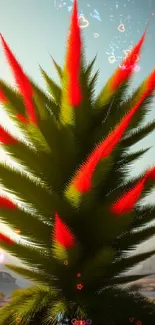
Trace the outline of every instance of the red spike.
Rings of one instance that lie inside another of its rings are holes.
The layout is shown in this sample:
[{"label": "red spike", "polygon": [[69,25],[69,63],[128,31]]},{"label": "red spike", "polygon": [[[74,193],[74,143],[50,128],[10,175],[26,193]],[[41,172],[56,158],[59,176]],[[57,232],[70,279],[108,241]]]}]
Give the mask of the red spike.
[{"label": "red spike", "polygon": [[7,144],[12,144],[17,143],[17,140],[16,139],[11,136],[13,135],[11,135],[0,126],[0,143]]},{"label": "red spike", "polygon": [[146,182],[149,178],[151,179],[155,179],[155,168],[152,168],[152,169],[146,172],[145,175],[142,180],[137,183],[133,188],[126,193],[115,203],[111,206],[110,210],[113,214],[118,215],[119,215],[132,212],[132,210],[140,197],[144,188]]},{"label": "red spike", "polygon": [[22,115],[23,114],[18,113],[17,116],[18,119],[24,123],[27,124],[28,122],[27,118]]},{"label": "red spike", "polygon": [[74,6],[72,16],[71,24],[70,29],[70,33],[68,41],[68,49],[66,61],[66,68],[68,72],[69,81],[68,90],[69,103],[74,106],[75,106],[79,105],[82,99],[80,85],[79,81],[80,69],[81,48],[82,42],[81,44],[80,29],[78,19],[77,0],[74,1]]},{"label": "red spike", "polygon": [[54,240],[58,242],[60,244],[66,248],[70,248],[71,247],[75,244],[75,240],[74,237],[68,228],[61,220],[58,214],[56,212],[55,221],[54,236]]},{"label": "red spike", "polygon": [[155,180],[155,167],[154,167],[149,171],[147,172],[146,176],[150,178],[148,179],[152,179]]},{"label": "red spike", "polygon": [[153,71],[150,75],[146,81],[146,85],[147,91],[148,93],[154,90],[155,88],[155,70],[153,70]]},{"label": "red spike", "polygon": [[87,160],[85,164],[83,164],[79,172],[76,174],[74,179],[72,183],[79,192],[88,192],[91,187],[91,183],[92,175],[97,165],[100,160],[109,156],[114,148],[118,143],[122,137],[130,122],[133,116],[139,108],[140,108],[141,104],[148,95],[150,93],[155,90],[155,69],[151,74],[147,80],[146,85],[146,89],[143,95],[138,102],[126,115],[122,120],[119,125],[116,126],[114,130],[110,133],[106,139],[102,141],[92,153]]},{"label": "red spike", "polygon": [[12,202],[12,201],[5,197],[0,197],[0,209],[3,208],[11,209],[15,209],[16,208],[16,204]]},{"label": "red spike", "polygon": [[2,90],[0,88],[0,102],[5,103],[7,103],[7,100]]},{"label": "red spike", "polygon": [[14,242],[12,239],[5,235],[1,233],[0,234],[0,243],[2,241],[9,244],[13,244]]},{"label": "red spike", "polygon": [[137,58],[140,54],[142,46],[144,42],[147,30],[150,23],[150,20],[147,26],[143,35],[139,41],[128,56],[123,61],[121,65],[121,66],[125,66],[123,70],[120,66],[116,71],[114,77],[112,78],[111,85],[112,91],[114,91],[124,82],[129,78],[134,70],[135,65]]},{"label": "red spike", "polygon": [[[8,101],[1,89],[0,90],[0,101],[4,103],[7,103]],[[29,123],[28,122],[27,118],[22,115],[23,114],[18,113],[17,116],[18,119],[25,123]]]},{"label": "red spike", "polygon": [[37,121],[34,107],[32,102],[33,90],[33,89],[29,80],[25,74],[22,68],[17,61],[15,57],[8,46],[3,37],[2,34],[0,34],[4,50],[10,66],[12,69],[17,85],[24,99],[25,105],[27,108],[28,114],[31,121],[35,124],[37,124]]}]

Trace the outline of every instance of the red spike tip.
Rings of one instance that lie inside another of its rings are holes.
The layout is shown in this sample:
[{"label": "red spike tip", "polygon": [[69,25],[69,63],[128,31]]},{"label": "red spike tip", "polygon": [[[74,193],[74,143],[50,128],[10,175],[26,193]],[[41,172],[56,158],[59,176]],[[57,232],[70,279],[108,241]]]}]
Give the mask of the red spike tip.
[{"label": "red spike tip", "polygon": [[5,103],[7,103],[7,100],[2,90],[0,88],[0,102]]},{"label": "red spike tip", "polygon": [[80,85],[79,79],[80,71],[81,48],[82,42],[81,44],[80,29],[78,20],[78,16],[77,1],[75,0],[73,10],[71,22],[70,31],[68,42],[68,49],[66,61],[66,68],[68,72],[69,81],[68,88],[68,93],[69,101],[70,105],[77,106],[79,105],[82,99]]},{"label": "red spike tip", "polygon": [[75,243],[75,239],[74,237],[68,228],[61,220],[58,214],[56,213],[55,219],[54,236],[54,240],[64,247],[67,248],[71,248]]},{"label": "red spike tip", "polygon": [[17,119],[26,124],[28,124],[28,122],[27,118],[22,115],[23,114],[18,113],[17,115]]},{"label": "red spike tip", "polygon": [[145,175],[142,179],[142,180],[138,182],[135,186],[126,193],[118,200],[111,206],[110,211],[115,215],[119,215],[132,212],[133,209],[135,205],[139,199],[141,195],[145,185],[146,181],[149,179],[155,180],[155,167],[145,173]]},{"label": "red spike tip", "polygon": [[0,234],[0,243],[1,241],[9,244],[13,244],[14,242],[12,239],[5,235],[1,233]]},{"label": "red spike tip", "polygon": [[0,209],[6,208],[9,209],[15,209],[16,208],[16,204],[12,202],[12,201],[5,197],[0,197]]},{"label": "red spike tip", "polygon": [[37,120],[35,112],[35,108],[34,108],[32,99],[33,95],[33,89],[29,80],[25,74],[22,68],[11,51],[9,47],[3,37],[1,33],[0,35],[1,39],[4,50],[10,66],[12,70],[18,87],[24,99],[25,106],[26,106],[29,118],[30,119],[32,123],[37,124]]},{"label": "red spike tip", "polygon": [[0,143],[7,144],[12,144],[17,143],[17,140],[16,139],[11,136],[13,135],[11,135],[0,126]]},{"label": "red spike tip", "polygon": [[139,57],[141,50],[142,46],[144,42],[147,30],[149,26],[150,22],[152,18],[150,18],[150,21],[149,21],[145,30],[142,36],[139,41],[132,50],[130,54],[124,59],[121,65],[116,71],[111,84],[112,91],[114,91],[124,82],[129,78],[134,70],[137,59]]}]

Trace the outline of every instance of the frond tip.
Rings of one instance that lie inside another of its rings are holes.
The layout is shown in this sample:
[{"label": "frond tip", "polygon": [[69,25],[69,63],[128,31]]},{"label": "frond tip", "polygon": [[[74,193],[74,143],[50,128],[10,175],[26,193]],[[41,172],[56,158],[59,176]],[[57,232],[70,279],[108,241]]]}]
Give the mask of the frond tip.
[{"label": "frond tip", "polygon": [[128,56],[124,59],[121,65],[116,71],[111,82],[112,82],[111,85],[112,91],[115,91],[123,82],[129,78],[134,70],[135,65],[138,57],[139,57],[141,50],[143,44],[145,39],[147,28],[146,29],[144,33],[139,41]]},{"label": "frond tip", "polygon": [[29,119],[30,119],[32,123],[37,124],[36,114],[35,113],[35,109],[33,105],[32,99],[33,93],[33,89],[29,80],[25,74],[22,68],[11,51],[9,47],[3,37],[1,33],[0,35],[1,39],[4,50],[10,66],[12,70],[18,87],[24,99],[25,105],[27,109]]},{"label": "frond tip", "polygon": [[2,90],[0,88],[0,102],[5,103],[7,102],[7,100]]},{"label": "frond tip", "polygon": [[74,237],[68,228],[61,220],[58,214],[56,213],[55,219],[54,236],[54,240],[61,245],[66,248],[72,248],[75,242],[75,238]]},{"label": "frond tip", "polygon": [[139,182],[129,191],[122,196],[117,202],[112,205],[111,210],[113,214],[118,215],[131,212],[141,195],[145,185],[146,181],[150,179],[155,180],[155,167],[148,171],[147,171],[145,175],[140,182]]},{"label": "frond tip", "polygon": [[0,196],[0,209],[4,208],[11,209],[15,209],[16,207],[15,203],[14,203],[10,200],[8,198]]},{"label": "frond tip", "polygon": [[74,3],[74,7],[73,11],[71,24],[69,37],[68,42],[68,50],[66,60],[66,67],[68,74],[69,81],[68,88],[68,93],[69,101],[70,105],[77,106],[80,104],[81,100],[82,99],[80,86],[79,81],[80,67],[81,51],[81,47],[80,28],[78,22],[78,20],[77,1],[75,0]]},{"label": "frond tip", "polygon": [[13,144],[17,142],[17,141],[16,139],[11,136],[13,135],[11,135],[5,130],[0,126],[0,143],[5,144]]},{"label": "frond tip", "polygon": [[14,241],[12,239],[5,235],[1,233],[0,234],[0,246],[2,241],[3,242],[10,244],[14,244]]}]

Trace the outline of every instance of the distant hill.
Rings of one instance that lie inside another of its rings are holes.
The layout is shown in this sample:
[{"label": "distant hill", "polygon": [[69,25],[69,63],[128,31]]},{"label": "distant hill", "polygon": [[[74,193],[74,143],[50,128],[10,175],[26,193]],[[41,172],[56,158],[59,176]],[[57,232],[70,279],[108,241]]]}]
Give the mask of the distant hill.
[{"label": "distant hill", "polygon": [[4,293],[6,298],[11,296],[11,295],[13,291],[20,288],[17,284],[13,283],[4,283],[0,282],[0,292]]},{"label": "distant hill", "polygon": [[8,272],[4,271],[0,271],[0,282],[9,283],[15,283],[16,282],[16,278],[12,277]]},{"label": "distant hill", "polygon": [[4,293],[6,298],[11,296],[11,295],[13,291],[20,288],[24,288],[28,287],[32,284],[30,281],[26,280],[23,278],[19,276],[15,273],[6,268],[4,265],[0,264],[0,292]]},{"label": "distant hill", "polygon": [[3,271],[8,273],[13,277],[16,279],[16,283],[18,286],[23,288],[28,287],[33,283],[31,282],[26,279],[25,279],[17,274],[18,273],[13,272],[7,268],[2,264],[0,264],[0,272],[4,272]]}]

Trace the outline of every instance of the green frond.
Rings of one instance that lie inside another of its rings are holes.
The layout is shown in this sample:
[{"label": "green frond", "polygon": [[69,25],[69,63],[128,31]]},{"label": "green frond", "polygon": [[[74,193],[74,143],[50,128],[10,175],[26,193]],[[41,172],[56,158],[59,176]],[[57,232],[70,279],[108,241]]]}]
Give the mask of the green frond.
[{"label": "green frond", "polygon": [[123,168],[124,166],[130,164],[128,163],[132,163],[136,160],[140,158],[152,148],[153,147],[148,147],[150,148],[142,149],[140,150],[126,155],[122,157],[124,158],[119,161],[118,161],[117,165],[118,163],[118,167]]},{"label": "green frond", "polygon": [[52,60],[58,74],[61,81],[62,75],[62,69],[61,68],[53,58],[54,57],[50,56]]},{"label": "green frond", "polygon": [[[141,104],[140,108],[134,115],[132,119],[132,122],[129,126],[127,130],[129,131],[133,129],[138,128],[142,123],[149,112],[150,110],[148,109],[154,98],[154,93],[152,93],[146,97]],[[144,91],[144,85],[146,81],[147,80],[145,80],[138,89],[134,91],[134,92],[129,99],[128,97],[127,100],[120,106],[120,110],[124,115],[124,112],[128,112],[138,101],[141,97]]]},{"label": "green frond", "polygon": [[127,136],[122,139],[121,144],[127,148],[131,146],[136,144],[148,135],[155,130],[155,121],[151,122],[135,131],[131,133],[131,134]]},{"label": "green frond", "polygon": [[101,201],[104,196],[104,195],[108,195],[107,201],[111,196],[110,192],[114,193],[114,197],[116,192],[117,194],[117,188],[119,188],[121,183],[124,182],[124,177],[126,177],[127,173],[130,172],[131,167],[134,162],[139,159],[152,148],[153,147],[151,147],[137,151],[132,153],[126,154],[126,150],[122,149],[125,148],[120,146],[122,145],[119,145],[116,151],[118,155],[114,157],[116,158],[113,162],[113,170],[112,168],[109,178],[110,176],[110,183],[108,178],[104,185],[103,189],[102,187],[101,197]]},{"label": "green frond", "polygon": [[[49,252],[45,251],[45,249],[41,248],[36,248],[32,246],[30,245],[32,244],[23,244],[14,242],[12,246],[10,243],[9,243],[2,241],[0,243],[0,247],[5,250],[13,256],[21,259],[25,265],[35,268],[36,267],[40,268],[41,271],[44,272],[44,273],[46,277],[47,270],[50,269],[50,265],[48,268],[48,262]],[[52,261],[52,256],[51,259]]]},{"label": "green frond", "polygon": [[6,98],[12,105],[12,107],[15,113],[20,113],[24,115],[25,115],[25,111],[26,109],[23,100],[23,98],[17,90],[13,88],[12,88],[11,84],[10,87],[4,80],[0,79],[0,88],[4,94]]},{"label": "green frond", "polygon": [[[58,166],[58,161],[56,160],[60,159],[60,156],[54,156],[54,152],[44,152],[44,149],[40,148],[40,150],[36,150],[32,147],[31,147],[24,143],[19,142],[14,145],[9,144],[5,145],[3,143],[2,147],[9,156],[18,163],[22,167],[25,172],[30,172],[32,176],[37,177],[48,186],[51,187],[51,181],[52,183],[52,188],[57,190],[62,183],[61,171],[62,167],[60,164]],[[47,132],[48,126],[48,124],[46,130]]]},{"label": "green frond", "polygon": [[16,228],[20,230],[20,235],[25,239],[32,242],[33,244],[38,245],[42,245],[42,247],[48,247],[49,244],[51,244],[51,235],[53,219],[53,215],[49,216],[48,224],[43,221],[41,217],[38,216],[38,214],[33,215],[25,211],[18,208],[12,210],[4,208],[5,209],[0,209],[0,221],[4,222],[6,225],[11,226],[11,227],[15,232]]},{"label": "green frond", "polygon": [[[54,99],[54,100],[56,103],[58,106],[60,102],[61,100],[61,88],[48,76],[44,70],[40,67],[41,72],[44,79],[48,88],[49,93],[51,94]],[[59,114],[59,110],[57,113],[57,117]],[[59,106],[58,107],[57,105],[57,109],[59,108]]]},{"label": "green frond", "polygon": [[114,257],[114,252],[112,248],[109,247],[105,248],[105,247],[99,251],[95,256],[86,262],[84,264],[82,267],[82,271],[81,273],[82,275],[80,280],[87,284],[86,285],[91,283],[99,280],[100,277],[104,277],[106,270],[107,265],[109,265],[113,259]]},{"label": "green frond", "polygon": [[[116,323],[121,324],[121,322],[130,322],[129,319],[133,321],[136,320],[136,322],[143,320],[144,325],[145,323],[146,325],[149,317],[149,323],[153,325],[154,317],[154,305],[149,302],[146,297],[143,296],[137,293],[133,293],[126,289],[118,288],[117,289],[109,290],[107,290],[111,292],[103,291],[100,295],[100,299],[98,302],[98,312],[104,308],[103,316],[104,315],[108,315],[110,316],[106,317],[107,322],[109,320]],[[104,322],[105,318],[103,317],[102,321]],[[113,314],[112,312],[113,309]]]},{"label": "green frond", "polygon": [[22,267],[17,266],[9,264],[5,264],[6,267],[12,271],[18,274],[24,278],[25,278],[35,281],[36,283],[40,283],[45,285],[46,280],[48,285],[49,281],[49,280],[45,278],[45,274],[42,274],[40,270],[40,272],[36,271],[36,269],[29,269]]},{"label": "green frond", "polygon": [[[141,95],[142,95],[142,89],[144,92],[144,85],[146,81],[146,79],[134,92],[126,101],[121,102],[122,95],[124,95],[124,93],[127,89],[129,85],[129,83],[128,82],[122,85],[116,92],[116,93],[112,99],[108,104],[104,106],[104,116],[102,110],[102,118],[99,113],[100,121],[100,126],[98,126],[99,122],[97,119],[98,123],[94,120],[94,121],[97,126],[94,133],[94,141],[98,141],[103,137],[110,132],[110,130],[114,128],[119,122],[139,100]],[[147,96],[141,104],[141,106],[139,110],[135,113],[130,124],[127,129],[126,132],[128,132],[133,129],[139,126],[140,123],[142,123],[145,117],[149,110],[148,109],[149,104],[151,103],[154,97],[154,93],[151,93],[151,94]],[[96,105],[95,108],[94,113],[98,114],[96,110]],[[120,92],[120,95],[117,94]],[[104,95],[107,96],[107,93]],[[101,107],[100,105],[97,107]]]},{"label": "green frond", "polygon": [[42,284],[39,285],[31,286],[27,288],[15,289],[17,290],[13,291],[12,295],[13,299],[23,299],[24,297],[28,297],[28,298],[32,296],[33,295],[38,294],[40,291],[47,294],[48,293],[50,293],[53,298],[56,294],[56,293],[51,287],[51,291],[48,286],[44,285],[40,285]]},{"label": "green frond", "polygon": [[148,204],[148,205],[143,206],[140,208],[138,208],[134,209],[133,213],[134,215],[131,226],[131,230],[132,229],[139,227],[142,227],[147,225],[155,219],[155,207]]},{"label": "green frond", "polygon": [[151,226],[145,229],[137,231],[139,230],[137,229],[135,233],[130,233],[130,240],[129,237],[129,233],[125,234],[119,241],[118,239],[118,248],[120,247],[121,250],[127,251],[132,250],[136,248],[136,246],[141,244],[145,241],[150,239],[151,238],[155,235],[155,227]]},{"label": "green frond", "polygon": [[5,151],[8,155],[21,165],[22,165],[24,169],[30,172],[35,176],[37,176],[41,178],[44,178],[44,172],[46,175],[47,167],[47,162],[51,155],[47,154],[47,158],[45,160],[45,153],[36,150],[29,146],[28,146],[24,143],[18,142],[18,143],[14,145],[4,144],[1,146]]},{"label": "green frond", "polygon": [[108,278],[108,282],[107,284],[111,286],[112,285],[121,285],[136,281],[141,280],[139,279],[144,279],[144,278],[149,276],[152,274],[142,274],[138,275],[132,275],[117,277],[115,277],[110,280]]},{"label": "green frond", "polygon": [[58,315],[61,315],[62,319],[61,319],[62,321],[65,315],[66,313],[67,315],[68,310],[66,302],[60,299],[59,301],[53,302],[52,300],[51,304],[50,304],[46,314],[44,318],[44,320],[45,324],[49,322],[51,322],[51,324],[55,324],[56,325],[58,320]]},{"label": "green frond", "polygon": [[[76,140],[72,132],[69,128],[62,125],[52,116],[47,120],[41,122],[41,130],[43,135],[46,140],[46,142],[51,149],[51,153],[47,153],[47,159],[43,152],[42,154],[43,160],[42,165],[46,164],[46,168],[45,173],[46,174],[50,172],[55,179],[57,177],[55,185],[59,188],[61,187],[63,182],[67,175],[67,171],[68,173],[74,165],[77,157],[78,149],[75,145]],[[51,177],[49,175],[48,179]]]},{"label": "green frond", "polygon": [[41,99],[42,103],[44,103],[45,106],[50,115],[54,114],[56,116],[58,108],[57,109],[57,104],[53,101],[52,97],[51,97],[42,90],[34,81],[30,76],[29,79],[34,90],[38,97]]},{"label": "green frond", "polygon": [[70,129],[74,128],[76,124],[75,121],[75,110],[68,102],[68,77],[66,69],[65,68],[63,72],[62,83],[62,88],[61,97],[60,110],[59,119],[62,124],[63,125],[70,128]]},{"label": "green frond", "polygon": [[124,82],[114,93],[110,93],[108,84],[111,79],[111,77],[105,86],[104,86],[97,97],[94,108],[94,115],[97,116],[98,116],[97,121],[99,120],[99,116],[102,121],[103,121],[109,110],[108,104],[109,106],[110,104],[110,111],[114,113],[118,104],[120,107],[120,104],[124,99],[126,93],[129,87],[130,82],[128,81]]},{"label": "green frond", "polygon": [[[129,191],[140,181],[141,181],[143,176],[144,176],[144,171],[140,176],[137,177],[133,177],[131,180],[122,182],[122,185],[117,186],[113,192],[109,193],[109,196],[107,202],[108,200],[109,204],[113,202],[123,195],[123,194],[128,192]],[[141,194],[140,199],[144,199],[148,194],[150,194],[152,189],[154,188],[155,184],[153,177],[152,179],[148,179],[145,184],[145,186]],[[138,201],[137,202],[138,204]]]},{"label": "green frond", "polygon": [[52,251],[54,258],[55,258],[61,262],[65,262],[63,261],[68,260],[68,254],[66,248],[61,245],[60,245],[56,242],[54,243],[53,244]]},{"label": "green frond", "polygon": [[95,85],[96,83],[98,78],[99,72],[98,70],[92,77],[89,83],[89,90],[92,95],[95,87]]},{"label": "green frond", "polygon": [[49,109],[48,109],[46,104],[44,100],[37,91],[34,91],[33,97],[33,101],[35,108],[37,119],[37,124],[40,128],[41,126],[41,122],[43,121],[47,121],[52,115],[51,113],[50,115]]},{"label": "green frond", "polygon": [[78,108],[79,109],[75,109],[75,119],[76,123],[74,127],[74,131],[77,135],[79,139],[79,142],[85,143],[87,149],[88,138],[88,134],[90,127],[92,123],[92,104],[94,99],[93,97],[94,93],[95,83],[97,77],[97,73],[96,76],[92,78],[87,75],[85,71],[84,64],[82,61],[80,72],[80,81],[82,97],[82,100]]},{"label": "green frond", "polygon": [[99,96],[93,106],[93,112],[94,114],[92,132],[93,137],[92,140],[96,142],[97,141],[99,141],[107,135],[120,121],[125,114],[126,112],[125,110],[121,109],[121,104],[129,87],[129,81],[128,81],[124,83],[114,92],[114,94],[109,93],[107,89],[107,86],[105,86],[105,90],[102,95]]},{"label": "green frond", "polygon": [[[111,276],[116,275],[120,275],[120,273],[129,271],[132,268],[138,265],[139,263],[144,261],[155,254],[155,250],[150,250],[149,252],[141,253],[128,257],[126,257],[122,258],[114,263],[109,272],[110,275],[111,273]],[[112,270],[112,274],[111,272]]]},{"label": "green frond", "polygon": [[52,211],[53,211],[52,196],[47,188],[47,186],[42,186],[40,181],[38,184],[31,179],[27,176],[17,170],[16,170],[1,163],[0,166],[0,176],[1,182],[6,189],[8,189],[10,193],[13,193],[17,195],[23,202],[28,203],[28,202],[39,208],[39,206],[42,212],[43,210],[45,214],[51,215]]},{"label": "green frond", "polygon": [[[13,325],[18,323],[22,323],[23,325],[27,325],[31,324],[33,319],[34,321],[39,317],[37,317],[39,313],[39,312],[45,309],[45,307],[49,301],[52,297],[52,290],[49,292],[45,286],[38,286],[34,287],[31,287],[27,289],[19,289],[15,291],[12,295],[12,298],[10,302],[5,306],[1,308],[0,313],[1,324],[4,325]],[[54,298],[55,294],[55,292],[53,296]]]},{"label": "green frond", "polygon": [[96,61],[97,57],[97,55],[96,55],[93,60],[92,60],[88,66],[85,71],[85,76],[87,80],[89,80],[92,72],[92,70]]},{"label": "green frond", "polygon": [[[79,200],[80,201],[76,200],[76,204],[80,205],[82,210],[84,210],[84,211],[92,206],[93,209],[94,205],[94,199],[97,195],[100,188],[101,188],[108,177],[113,168],[113,155],[110,156],[99,162],[92,176],[92,188],[86,195],[85,193],[79,197]],[[73,199],[73,195],[71,193],[71,197],[70,201],[71,203]],[[88,215],[88,219],[89,221],[89,217]]]},{"label": "green frond", "polygon": [[[126,184],[124,184],[124,179],[129,171],[130,171],[131,166],[130,164],[147,152],[150,148],[148,148],[132,153],[127,154],[126,151],[123,146],[119,145],[118,146],[116,150],[114,155],[114,152],[113,155],[113,167],[110,172],[107,179],[105,179],[104,183],[98,196],[101,205],[102,205],[103,199],[106,195],[107,205],[109,204],[120,196],[124,192]],[[150,191],[153,186],[154,186],[154,182],[152,180],[152,185],[147,184],[145,188],[146,192]],[[129,182],[129,186],[127,190],[136,184],[136,181],[140,180],[140,178],[136,178],[133,182]]]},{"label": "green frond", "polygon": [[[26,129],[26,124],[21,121],[17,118],[17,113],[18,115],[19,111],[17,111],[14,105],[15,104],[8,102],[10,103],[3,104],[3,107],[1,108],[7,115],[11,121],[12,122],[13,122],[16,127],[20,132],[22,136],[27,142],[31,143],[31,146],[33,146],[31,142],[30,133],[29,135]],[[7,129],[9,133],[13,134],[12,133],[10,129],[10,125],[8,125]],[[23,142],[23,139],[22,141],[20,137],[20,141]],[[16,139],[16,134],[15,137]],[[14,134],[13,135],[14,137]]]},{"label": "green frond", "polygon": [[30,123],[26,125],[26,129],[27,129],[33,144],[35,145],[38,150],[41,150],[46,152],[47,153],[51,153],[51,149],[45,138],[42,133],[38,127],[33,124]]},{"label": "green frond", "polygon": [[14,304],[13,303],[11,304],[1,308],[0,311],[0,313],[1,325],[14,325],[17,317],[15,318],[13,314],[14,309],[12,308],[14,308]]},{"label": "green frond", "polygon": [[120,235],[128,228],[131,223],[133,218],[132,213],[129,213],[122,216],[117,217],[112,215],[109,210],[109,206],[110,206],[107,201],[107,206],[104,204],[101,205],[96,214],[94,230],[95,236],[96,244],[101,245],[103,242],[105,246],[108,243],[113,246],[112,244],[118,236],[122,236]]},{"label": "green frond", "polygon": [[48,304],[51,297],[52,296],[48,293],[50,292],[42,291],[40,287],[38,291],[38,292],[35,293],[30,297],[24,301],[23,302],[23,303],[17,306],[16,311],[16,312],[22,320],[22,322],[26,324],[26,320],[28,316],[31,319],[39,312]]}]

